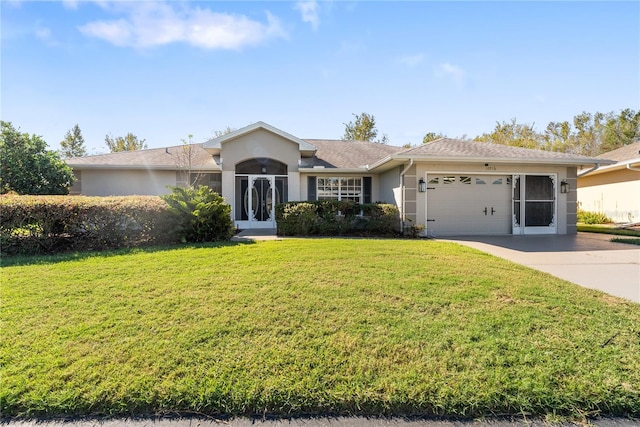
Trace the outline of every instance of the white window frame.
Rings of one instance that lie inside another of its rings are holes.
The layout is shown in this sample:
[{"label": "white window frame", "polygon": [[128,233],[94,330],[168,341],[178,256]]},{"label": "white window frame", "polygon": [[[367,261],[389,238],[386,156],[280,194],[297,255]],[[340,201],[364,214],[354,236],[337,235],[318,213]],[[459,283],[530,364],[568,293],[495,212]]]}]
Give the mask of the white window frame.
[{"label": "white window frame", "polygon": [[[364,196],[363,189],[363,177],[359,176],[316,176],[316,200],[336,200],[340,201],[345,200],[352,200],[362,205]],[[326,180],[335,180],[336,185],[326,185]],[[353,185],[349,185],[349,180],[357,181]],[[343,180],[346,180],[346,185],[343,184]]]}]

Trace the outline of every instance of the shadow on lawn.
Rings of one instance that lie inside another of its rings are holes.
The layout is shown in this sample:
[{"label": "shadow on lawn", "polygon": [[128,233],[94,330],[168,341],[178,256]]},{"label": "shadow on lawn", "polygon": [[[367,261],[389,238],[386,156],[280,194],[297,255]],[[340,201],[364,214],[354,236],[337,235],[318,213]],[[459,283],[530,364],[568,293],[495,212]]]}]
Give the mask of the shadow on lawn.
[{"label": "shadow on lawn", "polygon": [[149,253],[162,252],[193,248],[218,248],[245,245],[256,244],[254,240],[245,240],[241,241],[227,241],[200,243],[177,244],[169,245],[147,246],[99,251],[89,251],[60,253],[48,255],[26,255],[4,256],[0,258],[0,267],[54,264],[64,262],[100,257],[107,257],[141,253]]}]

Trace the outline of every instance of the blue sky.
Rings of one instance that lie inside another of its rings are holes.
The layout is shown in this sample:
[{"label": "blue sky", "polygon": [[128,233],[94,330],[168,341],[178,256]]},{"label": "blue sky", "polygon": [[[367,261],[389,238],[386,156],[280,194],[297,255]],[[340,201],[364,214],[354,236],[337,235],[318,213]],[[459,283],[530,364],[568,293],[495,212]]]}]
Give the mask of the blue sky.
[{"label": "blue sky", "polygon": [[66,132],[78,122],[90,153],[106,152],[105,135],[119,136],[131,132],[146,140],[149,147],[177,145],[191,133],[196,143],[212,138],[215,129],[238,128],[261,120],[301,138],[340,139],[353,112],[374,114],[380,134],[387,134],[390,145],[419,144],[425,132],[440,132],[451,137],[474,136],[493,130],[497,120],[533,123],[540,132],[551,121],[569,120],[583,111],[618,111],[624,108],[640,109],[640,2],[439,2],[327,1],[225,2],[69,1],[55,2],[1,1],[1,117],[27,132],[42,135],[52,149],[57,149]]}]

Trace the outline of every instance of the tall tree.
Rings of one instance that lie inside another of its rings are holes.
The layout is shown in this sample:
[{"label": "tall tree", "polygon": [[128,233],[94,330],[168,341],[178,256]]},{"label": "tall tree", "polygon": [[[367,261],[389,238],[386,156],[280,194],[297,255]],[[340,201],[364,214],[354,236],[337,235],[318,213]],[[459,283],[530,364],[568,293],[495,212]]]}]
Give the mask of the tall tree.
[{"label": "tall tree", "polygon": [[533,125],[517,123],[516,117],[509,122],[497,122],[493,132],[484,134],[475,138],[476,141],[488,142],[506,145],[528,148],[542,148],[543,136],[536,132]]},{"label": "tall tree", "polygon": [[617,115],[612,112],[607,115],[600,148],[600,153],[611,151],[640,140],[640,111],[635,111],[627,108],[622,110]]},{"label": "tall tree", "polygon": [[575,116],[573,120],[575,131],[574,136],[571,140],[568,150],[565,151],[581,155],[594,156],[600,153],[600,145],[604,128],[605,114],[598,112],[594,114],[584,112]]},{"label": "tall tree", "polygon": [[[363,112],[361,115],[352,114],[355,118],[355,122],[345,123],[345,132],[342,140],[349,140],[373,142],[380,142],[378,141],[374,141],[377,136],[378,132],[376,128],[375,118],[374,116]],[[386,140],[382,141],[386,143]]]},{"label": "tall tree", "polygon": [[430,132],[429,132],[425,134],[423,138],[423,144],[425,144],[444,137],[444,135],[440,133]]},{"label": "tall tree", "polygon": [[127,133],[125,137],[114,137],[110,135],[105,135],[105,142],[111,152],[133,151],[137,150],[146,149],[147,147],[144,139],[139,140],[137,136],[131,133]]},{"label": "tall tree", "polygon": [[56,152],[47,149],[47,143],[39,136],[22,133],[9,122],[1,121],[0,150],[0,193],[4,194],[11,191],[21,194],[33,194],[37,195],[50,194],[68,194],[68,189],[74,179],[72,170],[59,156]]},{"label": "tall tree", "polygon": [[72,129],[67,132],[64,138],[60,143],[61,148],[60,153],[61,157],[64,158],[81,157],[87,155],[86,149],[83,142],[85,142],[78,124],[76,124]]}]

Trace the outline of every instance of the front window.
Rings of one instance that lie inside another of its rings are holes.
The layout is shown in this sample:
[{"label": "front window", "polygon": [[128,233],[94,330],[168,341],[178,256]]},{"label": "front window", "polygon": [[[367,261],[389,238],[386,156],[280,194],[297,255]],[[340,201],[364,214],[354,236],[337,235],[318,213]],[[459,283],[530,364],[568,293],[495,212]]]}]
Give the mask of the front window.
[{"label": "front window", "polygon": [[317,200],[328,200],[351,201],[358,203],[362,203],[362,178],[348,177],[317,177]]}]

